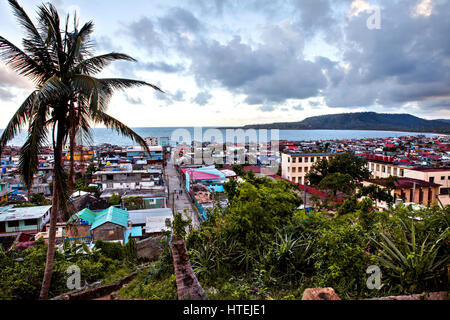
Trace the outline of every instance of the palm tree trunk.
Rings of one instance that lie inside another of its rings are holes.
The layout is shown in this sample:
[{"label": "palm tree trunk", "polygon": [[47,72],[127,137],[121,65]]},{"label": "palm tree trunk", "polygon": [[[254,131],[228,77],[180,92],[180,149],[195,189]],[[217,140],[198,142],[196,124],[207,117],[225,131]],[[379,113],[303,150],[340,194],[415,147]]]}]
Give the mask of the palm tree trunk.
[{"label": "palm tree trunk", "polygon": [[74,190],[74,149],[76,145],[75,142],[75,137],[76,131],[75,133],[74,116],[75,118],[73,102],[71,102],[71,105],[69,110],[70,120],[70,162],[69,183],[69,187],[71,191],[71,194]]},{"label": "palm tree trunk", "polygon": [[60,175],[63,169],[62,162],[63,134],[63,122],[59,120],[58,125],[57,140],[56,147],[54,150],[54,161],[53,184],[53,189],[52,206],[50,216],[50,223],[48,245],[44,275],[39,299],[46,300],[48,297],[53,269],[53,263],[55,250],[56,228],[57,218],[60,210],[59,195],[59,187],[62,178]]}]

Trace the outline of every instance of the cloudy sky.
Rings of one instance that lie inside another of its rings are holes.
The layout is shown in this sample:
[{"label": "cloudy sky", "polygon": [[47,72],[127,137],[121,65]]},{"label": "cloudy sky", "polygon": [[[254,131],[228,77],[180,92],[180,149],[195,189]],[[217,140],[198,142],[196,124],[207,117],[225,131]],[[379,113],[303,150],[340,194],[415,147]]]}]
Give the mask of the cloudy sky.
[{"label": "cloudy sky", "polygon": [[[287,121],[299,121],[309,116],[344,112],[371,111],[394,113],[409,113],[429,119],[450,117],[450,0],[388,0],[384,1],[364,0],[186,0],[182,1],[114,0],[57,0],[52,2],[63,15],[76,12],[82,23],[93,20],[96,26],[94,37],[98,54],[113,51],[129,54],[137,59],[137,63],[116,63],[104,71],[101,76],[130,77],[147,81],[160,86],[167,94],[157,94],[149,88],[139,88],[117,93],[111,102],[109,113],[133,127],[160,126],[203,126],[238,125]],[[0,62],[0,128],[4,128],[15,110],[33,88],[28,81],[15,75]],[[22,32],[5,0],[0,0],[0,35],[20,46]],[[34,20],[36,7],[42,1],[24,0],[19,2]]]}]

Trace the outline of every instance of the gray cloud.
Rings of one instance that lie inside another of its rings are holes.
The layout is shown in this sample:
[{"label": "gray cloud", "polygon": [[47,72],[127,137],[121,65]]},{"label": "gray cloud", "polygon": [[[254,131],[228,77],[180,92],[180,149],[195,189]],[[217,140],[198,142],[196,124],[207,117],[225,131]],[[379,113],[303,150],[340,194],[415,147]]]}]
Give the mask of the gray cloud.
[{"label": "gray cloud", "polygon": [[9,90],[5,89],[0,86],[0,100],[6,101],[10,101],[14,99],[15,95],[12,94]]},{"label": "gray cloud", "polygon": [[[197,84],[201,89],[216,86],[223,88],[234,94],[245,94],[245,103],[252,105],[262,105],[261,109],[268,110],[291,99],[324,98],[325,104],[333,108],[398,108],[410,102],[418,103],[420,108],[446,110],[450,97],[450,45],[448,36],[450,1],[434,1],[433,14],[429,17],[411,15],[417,1],[400,0],[382,3],[382,30],[369,30],[365,23],[371,13],[361,12],[358,16],[350,18],[346,16],[351,0],[346,0],[337,4],[329,0],[293,0],[279,9],[280,3],[268,1],[251,1],[239,6],[236,0],[220,1],[195,1],[202,14],[213,12],[218,15],[237,14],[240,7],[249,10],[253,7],[255,12],[275,12],[284,18],[282,23],[255,26],[259,31],[258,43],[241,37],[238,29],[231,33],[232,40],[214,40],[205,25],[210,19],[181,8],[170,9],[165,15],[153,20],[143,18],[129,26],[130,35],[150,52],[154,52],[156,47],[165,52],[171,52],[191,63],[187,70],[195,77]],[[331,57],[318,56],[311,61],[304,58],[304,43],[317,35],[336,48],[339,61],[334,61]],[[166,72],[178,72],[183,70],[183,66],[159,62],[141,64],[150,69]],[[186,31],[194,35],[189,41],[183,35]],[[321,103],[313,102],[308,105],[313,108],[318,107]],[[170,97],[162,100],[176,101]]]},{"label": "gray cloud", "polygon": [[293,109],[299,111],[303,111],[304,109],[305,108],[301,105],[296,105],[298,106],[294,106]]},{"label": "gray cloud", "polygon": [[224,45],[216,41],[203,42],[189,52],[192,59],[191,71],[195,76],[199,85],[216,83],[235,93],[240,93],[248,95],[245,102],[250,104],[275,103],[283,103],[288,99],[304,99],[318,95],[320,90],[326,88],[327,81],[321,70],[322,67],[320,63],[308,61],[302,57],[303,45],[303,40],[300,34],[289,23],[281,26],[272,26],[264,28],[262,38],[264,42],[255,48],[242,42],[240,36],[235,36],[231,41]]},{"label": "gray cloud", "polygon": [[132,104],[137,105],[142,104],[142,102],[141,98],[137,97],[131,97],[127,94],[125,94],[125,97],[127,101],[128,102]]},{"label": "gray cloud", "polygon": [[167,32],[179,34],[187,31],[196,33],[202,29],[202,26],[198,19],[189,11],[182,8],[177,7],[170,9],[168,13],[164,16],[158,19],[158,23],[162,31]]},{"label": "gray cloud", "polygon": [[126,27],[125,31],[133,40],[135,44],[139,47],[145,48],[149,53],[160,52],[164,52],[165,46],[160,34],[156,29],[154,24],[151,19],[147,17],[140,18],[140,20],[133,22]]},{"label": "gray cloud", "polygon": [[376,104],[388,107],[395,105],[399,107],[408,102],[418,102],[422,108],[430,108],[433,104],[427,103],[429,99],[450,100],[450,45],[448,34],[450,27],[450,20],[447,15],[450,10],[450,2],[446,1],[439,2],[435,1],[435,7],[430,17],[414,16],[411,13],[417,3],[408,1],[387,2],[381,12],[382,22],[382,30],[369,30],[366,26],[367,14],[362,13],[350,21],[346,27],[345,32],[348,40],[344,52],[344,58],[350,65],[348,72],[343,72],[332,81],[324,94],[327,104],[331,107],[364,107]]},{"label": "gray cloud", "polygon": [[197,96],[191,99],[191,102],[195,103],[201,106],[207,105],[209,101],[212,97],[212,95],[208,92],[201,92],[197,94]]},{"label": "gray cloud", "polygon": [[169,64],[165,62],[161,61],[156,61],[158,62],[153,62],[139,63],[138,62],[139,66],[138,68],[142,68],[148,71],[158,71],[166,73],[175,73],[179,72],[184,71],[185,67],[181,64]]},{"label": "gray cloud", "polygon": [[165,105],[170,105],[176,102],[181,102],[185,100],[185,91],[179,89],[174,93],[170,93],[172,92],[167,91],[164,93],[160,93],[162,92],[155,91],[154,96],[159,100],[163,101],[167,104]]},{"label": "gray cloud", "polygon": [[275,111],[276,108],[274,106],[268,105],[263,105],[265,106],[261,106],[259,109],[260,111],[265,112],[271,112]]}]

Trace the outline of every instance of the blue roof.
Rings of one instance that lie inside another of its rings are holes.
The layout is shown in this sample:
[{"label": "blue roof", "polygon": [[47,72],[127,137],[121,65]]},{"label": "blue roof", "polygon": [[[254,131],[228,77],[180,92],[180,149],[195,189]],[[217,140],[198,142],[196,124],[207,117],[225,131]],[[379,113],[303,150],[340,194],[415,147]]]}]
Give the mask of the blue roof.
[{"label": "blue roof", "polygon": [[130,237],[141,237],[142,235],[142,227],[133,227],[130,229],[125,229],[124,234],[125,243],[127,243],[129,239],[130,235],[132,236]]}]

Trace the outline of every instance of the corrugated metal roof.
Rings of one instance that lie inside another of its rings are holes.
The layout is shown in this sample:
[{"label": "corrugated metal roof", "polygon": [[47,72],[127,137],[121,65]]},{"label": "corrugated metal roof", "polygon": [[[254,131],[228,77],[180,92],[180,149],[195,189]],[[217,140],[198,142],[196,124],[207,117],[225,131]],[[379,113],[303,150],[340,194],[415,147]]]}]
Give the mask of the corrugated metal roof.
[{"label": "corrugated metal roof", "polygon": [[115,224],[120,225],[126,228],[128,226],[128,222],[129,216],[128,212],[113,206],[109,208],[98,213],[97,214],[94,222],[91,227],[91,231],[98,227],[104,224],[105,223],[110,222]]},{"label": "corrugated metal roof", "polygon": [[53,206],[37,206],[33,207],[27,207],[13,208],[9,207],[5,210],[0,210],[0,222],[9,221],[16,221],[42,218],[51,208]]},{"label": "corrugated metal roof", "polygon": [[136,210],[128,211],[130,220],[131,221],[133,225],[140,224],[145,224],[146,222],[146,218],[149,217],[157,217],[158,219],[162,219],[164,222],[166,218],[170,218],[173,217],[172,210],[173,209],[167,208],[155,208],[157,209],[152,209]]},{"label": "corrugated metal roof", "polygon": [[128,241],[131,234],[131,237],[142,237],[142,227],[133,227],[129,229],[125,229],[124,234],[125,243],[128,243]]},{"label": "corrugated metal roof", "polygon": [[89,224],[93,224],[96,218],[97,213],[94,212],[87,208],[85,208],[72,216],[69,220],[69,223],[79,218],[89,223]]}]

